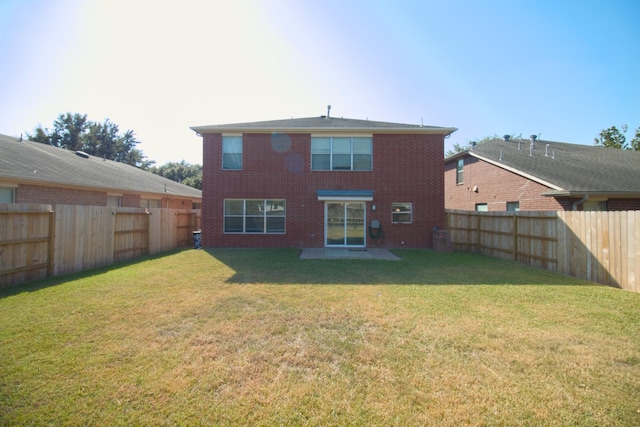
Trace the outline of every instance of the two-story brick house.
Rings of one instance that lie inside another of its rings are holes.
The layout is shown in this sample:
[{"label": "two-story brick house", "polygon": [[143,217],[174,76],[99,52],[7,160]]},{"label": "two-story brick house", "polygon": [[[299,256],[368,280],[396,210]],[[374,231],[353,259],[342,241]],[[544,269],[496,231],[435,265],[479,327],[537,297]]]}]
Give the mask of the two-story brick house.
[{"label": "two-story brick house", "polygon": [[309,118],[192,127],[203,139],[203,199],[202,240],[205,247],[291,247],[304,248],[327,247],[366,248],[431,247],[433,227],[444,227],[444,138],[457,129],[451,128],[380,122],[320,116]]}]

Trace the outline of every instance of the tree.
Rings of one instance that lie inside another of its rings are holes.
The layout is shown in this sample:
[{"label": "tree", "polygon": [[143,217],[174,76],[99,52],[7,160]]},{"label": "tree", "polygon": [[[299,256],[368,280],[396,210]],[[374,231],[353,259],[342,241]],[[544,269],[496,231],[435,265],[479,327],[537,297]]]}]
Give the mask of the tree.
[{"label": "tree", "polygon": [[129,130],[121,134],[118,126],[106,119],[103,124],[87,120],[87,115],[66,113],[60,114],[53,124],[52,131],[39,125],[35,128],[33,136],[27,133],[27,139],[34,141],[74,151],[83,151],[90,155],[129,164],[147,170],[156,162],[146,159],[141,150],[134,147],[139,143],[133,131]]},{"label": "tree", "polygon": [[148,171],[172,180],[198,189],[202,189],[202,165],[191,165],[183,160],[180,162],[170,162],[158,167],[153,167]]},{"label": "tree", "polygon": [[[475,145],[479,145],[492,140],[500,138],[497,134],[492,135],[484,137],[478,140],[472,141],[468,141],[466,146],[463,146],[458,143],[455,143],[452,150],[450,150],[445,153],[445,157],[448,157],[459,152],[470,149],[475,142]],[[514,133],[507,136],[514,140],[522,138],[522,133],[517,135]]]},{"label": "tree", "polygon": [[628,143],[625,135],[629,127],[625,124],[622,125],[620,130],[615,126],[605,129],[600,132],[599,137],[594,139],[596,146],[636,151],[640,151],[640,126],[636,131],[634,138]]},{"label": "tree", "polygon": [[634,150],[635,151],[640,151],[640,128],[639,126],[636,130],[634,138],[631,140],[630,145],[630,149]]}]

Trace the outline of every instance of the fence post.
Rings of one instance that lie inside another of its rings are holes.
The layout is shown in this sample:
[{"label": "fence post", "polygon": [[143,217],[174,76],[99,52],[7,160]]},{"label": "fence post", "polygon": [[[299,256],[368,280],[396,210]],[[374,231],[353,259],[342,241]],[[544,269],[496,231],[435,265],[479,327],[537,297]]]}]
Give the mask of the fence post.
[{"label": "fence post", "polygon": [[518,218],[517,214],[514,213],[512,217],[513,221],[513,237],[514,257],[514,261],[518,261]]},{"label": "fence post", "polygon": [[55,232],[56,224],[56,212],[52,209],[49,214],[48,231],[48,254],[47,273],[47,277],[52,277],[54,274],[55,248],[55,243],[56,236]]}]

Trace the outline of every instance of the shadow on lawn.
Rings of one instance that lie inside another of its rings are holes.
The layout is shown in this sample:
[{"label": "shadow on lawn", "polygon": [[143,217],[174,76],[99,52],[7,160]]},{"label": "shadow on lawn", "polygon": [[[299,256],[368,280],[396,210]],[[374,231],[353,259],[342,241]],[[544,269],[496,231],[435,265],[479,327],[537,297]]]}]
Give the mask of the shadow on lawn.
[{"label": "shadow on lawn", "polygon": [[236,273],[226,282],[241,284],[257,283],[272,284],[348,284],[359,285],[376,284],[453,285],[595,285],[592,283],[534,268],[515,262],[507,261],[476,254],[458,252],[450,253],[442,253],[429,250],[398,250],[393,252],[403,260],[393,262],[381,260],[359,259],[326,259],[300,260],[298,249],[203,249],[207,254],[231,268]]},{"label": "shadow on lawn", "polygon": [[94,276],[98,276],[126,266],[133,265],[158,259],[178,253],[185,249],[176,249],[168,252],[144,256],[86,270],[52,277],[42,279],[17,285],[0,288],[0,299],[27,292],[35,292],[47,288],[56,286],[74,280]]},{"label": "shadow on lawn", "polygon": [[[325,259],[299,260],[299,249],[180,249],[142,257],[85,271],[49,278],[11,287],[0,289],[0,299],[26,292],[34,292],[78,279],[106,274],[113,270],[171,256],[201,257],[203,261],[191,258],[191,267],[184,267],[184,277],[188,276],[191,269],[196,269],[200,275],[211,269],[214,260],[231,268],[234,273],[225,282],[235,284],[268,284],[287,285],[324,284],[357,285],[404,284],[409,285],[540,285],[603,286],[593,283],[535,268],[511,261],[507,261],[476,254],[459,252],[443,253],[427,250],[398,250],[393,252],[403,259],[399,261],[364,259]],[[174,268],[181,268],[179,258]]]}]

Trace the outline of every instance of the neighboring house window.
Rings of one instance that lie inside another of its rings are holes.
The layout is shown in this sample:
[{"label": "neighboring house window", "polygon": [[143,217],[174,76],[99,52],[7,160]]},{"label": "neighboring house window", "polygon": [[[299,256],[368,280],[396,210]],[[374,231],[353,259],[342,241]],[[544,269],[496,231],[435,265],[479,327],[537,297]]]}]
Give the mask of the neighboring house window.
[{"label": "neighboring house window", "polygon": [[312,137],[311,144],[311,170],[335,170],[368,171],[372,170],[372,137]]},{"label": "neighboring house window", "polygon": [[458,184],[462,184],[463,182],[464,159],[459,159],[457,162],[457,166],[456,171],[457,175],[456,176],[456,183]]},{"label": "neighboring house window", "polygon": [[112,207],[121,207],[122,203],[122,196],[108,195],[107,198],[107,206]]},{"label": "neighboring house window", "polygon": [[222,136],[222,169],[229,170],[238,170],[242,169],[242,136]]},{"label": "neighboring house window", "polygon": [[284,199],[224,199],[224,233],[285,233],[286,204]]},{"label": "neighboring house window", "polygon": [[198,202],[192,202],[192,209],[201,209],[202,207],[202,203]]},{"label": "neighboring house window", "polygon": [[140,207],[143,208],[161,208],[161,200],[157,199],[149,199],[141,198],[140,201]]},{"label": "neighboring house window", "polygon": [[520,210],[519,203],[520,202],[507,202],[506,206],[506,210],[509,211],[516,212]]},{"label": "neighboring house window", "polygon": [[412,223],[412,203],[392,203],[392,223]]},{"label": "neighboring house window", "polygon": [[485,203],[479,203],[475,205],[475,211],[482,212],[487,212],[488,210],[488,205]]},{"label": "neighboring house window", "polygon": [[0,203],[14,203],[15,201],[15,189],[10,187],[0,187]]},{"label": "neighboring house window", "polygon": [[583,211],[605,211],[607,210],[607,206],[606,201],[590,201],[588,200],[583,202]]}]

